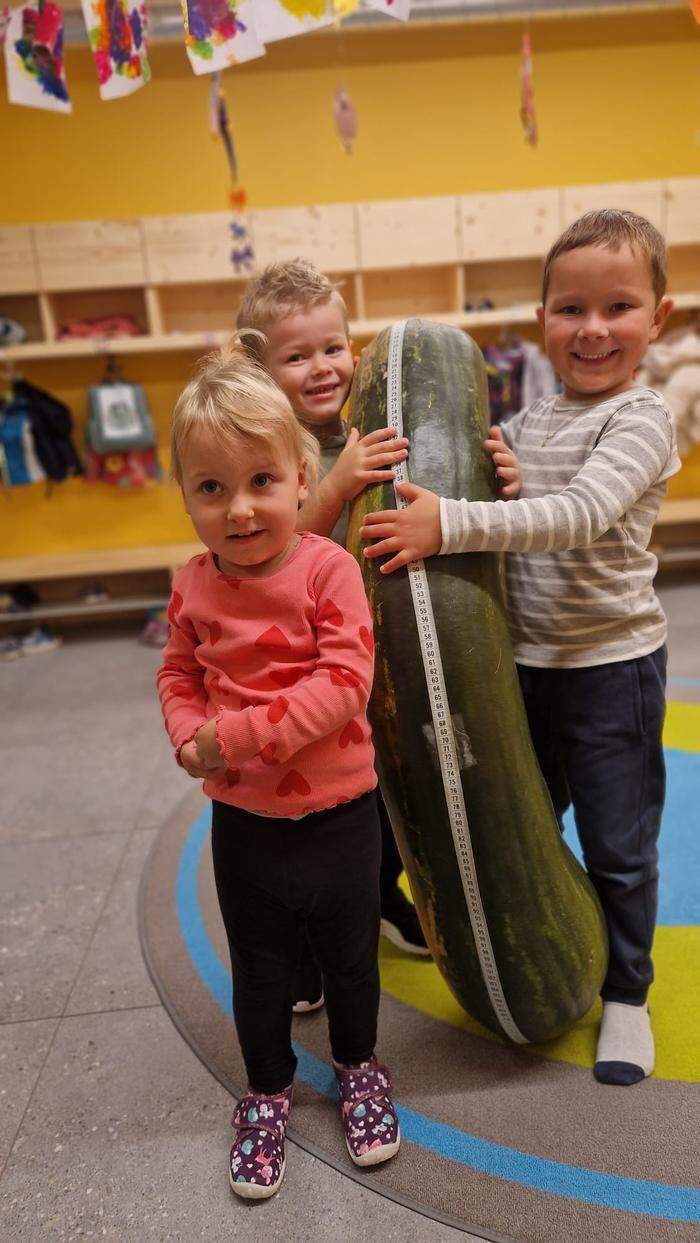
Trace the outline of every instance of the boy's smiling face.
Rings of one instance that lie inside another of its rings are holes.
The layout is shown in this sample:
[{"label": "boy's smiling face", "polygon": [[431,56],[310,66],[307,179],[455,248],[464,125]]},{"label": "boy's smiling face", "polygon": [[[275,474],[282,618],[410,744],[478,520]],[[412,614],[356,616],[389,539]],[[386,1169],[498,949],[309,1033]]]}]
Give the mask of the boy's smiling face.
[{"label": "boy's smiling face", "polygon": [[330,299],[280,318],[266,329],[268,342],[263,361],[269,373],[286,395],[299,421],[316,435],[336,434],[342,431],[340,413],[349,393],[354,370],[354,363],[342,309],[334,300]]},{"label": "boy's smiling face", "polygon": [[590,245],[562,253],[553,261],[545,306],[538,309],[538,319],[544,330],[547,355],[562,380],[566,397],[573,400],[603,400],[633,387],[635,371],[641,362],[649,343],[657,337],[673,304],[664,298],[657,304],[647,257],[624,243],[616,251],[604,245]]}]

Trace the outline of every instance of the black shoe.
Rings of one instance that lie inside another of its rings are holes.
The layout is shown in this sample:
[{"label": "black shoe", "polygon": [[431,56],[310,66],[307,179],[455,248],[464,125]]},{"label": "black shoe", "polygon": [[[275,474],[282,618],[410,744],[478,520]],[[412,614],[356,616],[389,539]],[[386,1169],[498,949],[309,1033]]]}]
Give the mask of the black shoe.
[{"label": "black shoe", "polygon": [[381,895],[381,934],[402,950],[418,956],[430,956],[430,951],[427,946],[414,906],[408,900],[397,885],[391,892]]},{"label": "black shoe", "polygon": [[303,954],[296,971],[293,986],[293,1012],[297,1014],[311,1012],[321,1008],[324,1004],[323,984],[321,972],[309,949],[305,945]]}]

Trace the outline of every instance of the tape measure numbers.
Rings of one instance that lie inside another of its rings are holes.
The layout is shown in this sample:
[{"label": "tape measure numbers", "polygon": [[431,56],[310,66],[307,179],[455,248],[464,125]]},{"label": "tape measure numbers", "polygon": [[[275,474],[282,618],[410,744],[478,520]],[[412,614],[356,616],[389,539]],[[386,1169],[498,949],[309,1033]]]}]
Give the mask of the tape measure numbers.
[{"label": "tape measure numbers", "polygon": [[[432,604],[424,561],[410,562],[407,567],[444,790],[454,845],[466,903],[482,974],[492,1007],[505,1034],[515,1043],[528,1043],[515,1024],[503,992],[480,893],[463,792],[456,746]],[[388,352],[387,397],[389,426],[396,430],[397,436],[403,436],[402,383],[402,355],[406,320],[392,326]],[[409,481],[406,462],[394,466],[395,484]],[[407,502],[396,494],[397,508],[406,508]]]}]

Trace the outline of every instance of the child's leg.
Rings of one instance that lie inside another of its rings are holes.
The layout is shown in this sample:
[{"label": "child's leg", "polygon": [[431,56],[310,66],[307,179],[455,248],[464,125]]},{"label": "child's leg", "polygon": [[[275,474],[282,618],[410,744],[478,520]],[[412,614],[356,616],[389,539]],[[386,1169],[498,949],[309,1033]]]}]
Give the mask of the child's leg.
[{"label": "child's leg", "polygon": [[291,1043],[292,983],[296,961],[300,922],[289,896],[290,840],[295,825],[266,820],[217,801],[213,802],[212,849],[217,894],[229,944],[232,965],[234,1018],[250,1085],[257,1093],[272,1094],[290,1086],[297,1067]]},{"label": "child's leg", "polygon": [[309,938],[323,973],[332,1054],[336,1062],[351,1065],[369,1060],[374,1052],[380,989],[377,957],[380,919],[379,876],[381,841],[376,799],[373,793],[334,809],[318,822],[315,871],[308,915]]},{"label": "child's leg", "polygon": [[568,671],[565,716],[566,767],[585,862],[604,909],[610,941],[610,963],[602,991],[604,1015],[596,1062],[596,1077],[605,1082],[631,1084],[651,1073],[655,1055],[645,999],[653,976],[651,953],[657,908],[658,864],[657,843],[665,790],[665,770],[661,736],[665,707],[665,648],[648,656],[598,667]]},{"label": "child's leg", "polygon": [[559,824],[560,830],[563,834],[563,815],[570,804],[571,798],[564,766],[564,760],[560,745],[561,740],[557,720],[557,707],[560,696],[559,682],[566,671],[517,665],[517,669],[531,736],[539,765],[547,786]]}]

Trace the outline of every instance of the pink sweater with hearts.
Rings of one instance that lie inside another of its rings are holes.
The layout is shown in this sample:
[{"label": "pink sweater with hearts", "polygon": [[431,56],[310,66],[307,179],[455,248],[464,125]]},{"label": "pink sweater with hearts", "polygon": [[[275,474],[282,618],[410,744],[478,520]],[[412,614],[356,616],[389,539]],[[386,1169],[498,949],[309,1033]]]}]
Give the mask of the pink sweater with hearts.
[{"label": "pink sweater with hearts", "polygon": [[166,727],[177,754],[207,720],[217,716],[217,736],[227,771],[203,782],[206,795],[265,816],[297,818],[353,799],[375,788],[374,753],[366,711],[374,670],[372,619],[358,566],[350,554],[328,539],[305,532],[289,560],[269,577],[230,578],[219,571],[211,551],[196,557],[175,575],[169,609],[170,635],[156,680]]}]

